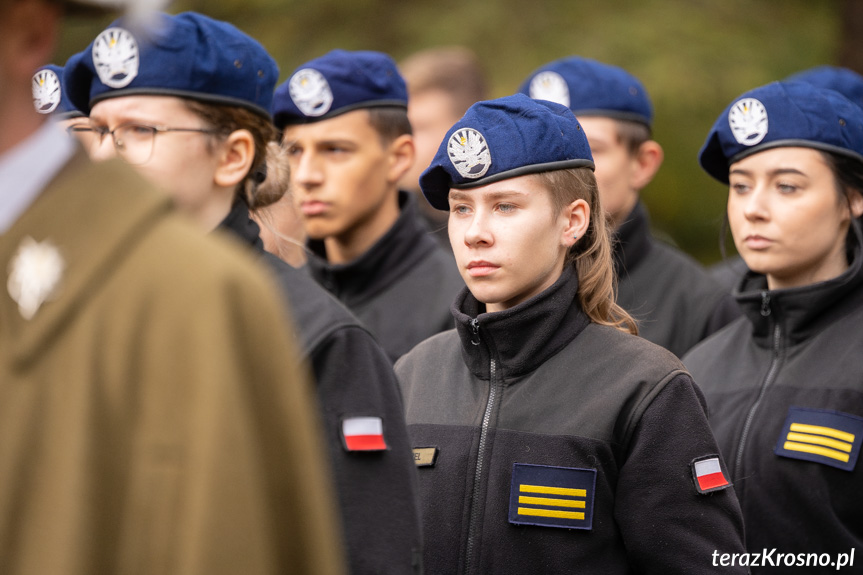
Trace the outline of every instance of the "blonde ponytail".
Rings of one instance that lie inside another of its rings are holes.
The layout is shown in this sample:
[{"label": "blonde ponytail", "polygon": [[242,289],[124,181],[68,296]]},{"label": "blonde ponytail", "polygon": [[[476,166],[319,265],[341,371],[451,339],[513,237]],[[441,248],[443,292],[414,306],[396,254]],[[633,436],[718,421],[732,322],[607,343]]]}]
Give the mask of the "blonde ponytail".
[{"label": "blonde ponytail", "polygon": [[590,208],[590,221],[585,235],[570,249],[565,265],[574,265],[579,282],[577,298],[582,309],[593,322],[618,328],[622,331],[634,334],[638,333],[636,321],[622,308],[615,301],[616,278],[613,265],[609,219],[602,209],[595,177],[590,168],[574,168],[540,173],[537,175],[551,195],[556,214],[577,199],[585,200]]}]

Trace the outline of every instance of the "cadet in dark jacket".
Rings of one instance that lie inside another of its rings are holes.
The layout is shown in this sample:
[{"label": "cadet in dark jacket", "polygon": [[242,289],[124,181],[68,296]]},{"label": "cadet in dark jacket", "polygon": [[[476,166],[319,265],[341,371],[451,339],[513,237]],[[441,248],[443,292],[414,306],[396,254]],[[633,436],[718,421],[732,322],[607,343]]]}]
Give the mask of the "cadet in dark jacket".
[{"label": "cadet in dark jacket", "polygon": [[577,116],[587,135],[596,164],[596,177],[602,200],[602,208],[609,214],[615,231],[614,262],[618,280],[616,302],[639,321],[639,334],[680,356],[694,345],[738,316],[739,312],[727,292],[720,289],[696,261],[676,248],[655,239],[651,233],[647,209],[639,198],[640,191],[650,183],[663,161],[663,151],[659,143],[651,139],[653,109],[646,90],[639,80],[623,69],[580,57],[569,57],[549,63],[532,73],[521,86],[520,92],[535,98],[553,101],[569,107]]},{"label": "cadet in dark jacket", "polygon": [[729,185],[728,218],[735,244],[750,270],[737,285],[735,295],[745,315],[692,350],[684,359],[704,390],[710,410],[710,421],[736,486],[746,522],[747,548],[758,555],[776,549],[776,554],[757,558],[765,573],[783,572],[773,565],[795,566],[787,572],[823,573],[832,561],[861,569],[863,540],[863,465],[858,461],[863,435],[863,331],[863,246],[857,218],[863,211],[863,111],[839,94],[803,83],[773,83],[740,95],[718,118],[700,154],[700,164],[711,176]]},{"label": "cadet in dark jacket", "polygon": [[475,104],[450,131],[421,181],[425,197],[438,209],[449,209],[449,232],[456,260],[467,285],[451,307],[457,328],[424,341],[396,364],[420,478],[427,572],[435,574],[563,573],[622,574],[715,573],[713,551],[743,552],[743,528],[740,510],[707,422],[702,396],[679,361],[666,350],[634,335],[634,321],[613,301],[613,266],[604,214],[600,210],[590,150],[579,124],[567,107],[518,95]]},{"label": "cadet in dark jacket", "polygon": [[[82,94],[79,106],[88,108],[93,129],[102,136],[93,154],[101,159],[118,154],[168,190],[179,206],[207,232],[218,228],[246,244],[277,275],[281,289],[292,308],[304,354],[314,372],[335,479],[351,572],[356,574],[409,573],[418,567],[421,546],[416,481],[397,383],[389,360],[372,336],[346,309],[301,271],[264,252],[258,226],[250,218],[250,210],[276,200],[284,191],[286,165],[269,112],[278,72],[276,64],[260,44],[231,25],[193,13],[160,17],[163,32],[171,41],[141,44],[134,77],[127,77],[125,86],[111,86],[98,71],[98,58],[82,58],[70,74],[70,92]],[[120,22],[110,27],[114,34],[135,38]],[[100,35],[93,53],[100,54]]]},{"label": "cadet in dark jacket", "polygon": [[407,94],[405,84],[391,58],[382,53],[334,51],[300,66],[289,79],[277,89],[274,104],[276,126],[284,129],[284,141],[291,163],[291,177],[295,203],[302,216],[312,252],[308,265],[313,277],[341,301],[369,328],[393,361],[430,336],[453,326],[448,304],[463,285],[451,256],[435,241],[423,223],[412,194],[398,191],[397,183],[414,162],[414,148],[407,113]]}]

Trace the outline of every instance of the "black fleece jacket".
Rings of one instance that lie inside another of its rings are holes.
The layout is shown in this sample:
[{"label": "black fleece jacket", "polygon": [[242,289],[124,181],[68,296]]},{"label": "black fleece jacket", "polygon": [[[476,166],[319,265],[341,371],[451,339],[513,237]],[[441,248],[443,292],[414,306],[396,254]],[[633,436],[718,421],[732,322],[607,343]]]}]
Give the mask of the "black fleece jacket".
[{"label": "black fleece jacket", "polygon": [[[746,315],[694,348],[684,360],[703,388],[709,407],[711,424],[736,486],[747,527],[747,547],[754,552],[774,548],[783,553],[833,553],[848,553],[856,547],[855,573],[863,573],[863,463],[857,460],[863,436],[863,262],[859,229],[855,225],[849,237],[851,267],[835,279],[797,288],[768,291],[766,277],[750,272],[740,280],[734,294]],[[784,569],[767,566],[765,573],[820,573],[831,569],[822,567],[791,567]]]},{"label": "black fleece jacket", "polygon": [[[713,565],[713,552],[743,552],[743,519],[732,487],[701,494],[694,484],[692,463],[705,458],[718,458],[718,449],[708,427],[700,393],[676,357],[650,342],[589,321],[576,303],[577,277],[568,267],[559,280],[544,292],[506,311],[490,313],[465,289],[452,307],[457,328],[425,341],[395,365],[404,398],[410,435],[419,466],[427,574],[581,573],[603,575],[646,573],[669,575],[719,572]],[[723,568],[722,573],[742,573],[746,569]]]},{"label": "black fleece jacket", "polygon": [[[421,540],[416,473],[412,460],[398,386],[389,360],[371,335],[347,310],[303,272],[264,251],[257,224],[249,218],[248,210],[244,202],[237,202],[219,227],[240,238],[257,252],[275,275],[291,310],[298,337],[314,375],[341,513],[350,572],[356,575],[421,573]],[[350,417],[381,417],[387,451],[346,451],[341,422]]]},{"label": "black fleece jacket", "polygon": [[351,263],[335,265],[326,262],[326,252],[323,241],[309,241],[308,246],[315,256],[309,258],[308,267],[313,278],[348,307],[375,336],[393,362],[421,341],[454,325],[448,308],[455,296],[464,285],[452,255],[444,250],[431,235],[421,220],[415,198],[407,192],[399,192],[400,216],[392,227],[365,253]]},{"label": "black fleece jacket", "polygon": [[615,268],[618,276],[617,303],[638,320],[640,336],[667,349],[679,357],[700,341],[741,315],[730,294],[714,281],[698,263],[687,255],[672,247],[651,237],[648,213],[643,203],[639,202],[630,215],[617,230],[614,251]]}]

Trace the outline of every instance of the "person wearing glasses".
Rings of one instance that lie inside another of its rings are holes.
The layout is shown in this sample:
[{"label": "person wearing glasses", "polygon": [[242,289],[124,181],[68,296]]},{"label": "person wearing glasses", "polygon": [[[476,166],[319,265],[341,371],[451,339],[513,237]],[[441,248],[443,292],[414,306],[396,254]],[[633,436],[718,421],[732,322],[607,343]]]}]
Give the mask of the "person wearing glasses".
[{"label": "person wearing glasses", "polygon": [[274,202],[285,192],[287,165],[269,114],[279,68],[260,43],[231,25],[192,12],[157,17],[158,30],[147,40],[147,31],[132,31],[121,20],[108,27],[67,71],[68,90],[73,103],[89,113],[90,127],[73,127],[73,131],[91,130],[95,135],[91,155],[101,160],[119,156],[149,180],[165,188],[179,207],[205,231],[225,232],[249,246],[277,276],[297,324],[305,356],[315,377],[333,469],[351,572],[357,574],[411,573],[420,570],[420,529],[414,468],[397,383],[389,359],[370,333],[339,303],[307,275],[264,250],[257,225],[249,213]]},{"label": "person wearing glasses", "polygon": [[[712,177],[728,186],[727,215],[735,245],[749,270],[738,282],[733,294],[745,315],[691,350],[683,359],[704,391],[710,411],[710,421],[738,491],[746,525],[746,544],[751,553],[774,548],[786,555],[786,567],[810,566],[805,572],[824,572],[829,564],[849,566],[856,548],[858,573],[863,545],[863,462],[859,461],[863,438],[863,362],[860,358],[863,312],[863,236],[858,218],[863,214],[863,109],[836,91],[819,88],[807,82],[773,82],[740,95],[719,115],[699,154],[700,165]],[[769,564],[753,572],[774,573]]]},{"label": "person wearing glasses", "polygon": [[204,575],[342,574],[344,554],[331,542],[339,536],[334,498],[327,488],[326,458],[307,375],[298,358],[298,346],[282,320],[284,306],[272,281],[247,252],[223,238],[202,235],[173,209],[168,199],[121,162],[92,163],[78,146],[33,106],[33,74],[52,54],[66,10],[128,4],[123,0],[0,0],[0,286],[0,571],[3,575],[129,573]]}]

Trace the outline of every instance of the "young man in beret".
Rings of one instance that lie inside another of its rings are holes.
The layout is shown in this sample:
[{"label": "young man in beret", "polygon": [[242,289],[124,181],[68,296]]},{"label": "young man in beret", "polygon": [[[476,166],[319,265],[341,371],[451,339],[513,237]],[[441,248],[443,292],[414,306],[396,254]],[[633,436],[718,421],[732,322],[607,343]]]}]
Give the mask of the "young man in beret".
[{"label": "young man in beret", "polygon": [[5,272],[0,301],[0,571],[3,575],[124,573],[207,574],[342,573],[342,553],[310,388],[283,320],[283,310],[269,278],[237,247],[202,235],[172,212],[169,198],[157,193],[121,163],[91,164],[75,142],[33,110],[32,75],[51,56],[65,2],[53,0],[0,0],[0,269]]},{"label": "young man in beret", "polygon": [[526,79],[519,91],[533,98],[553,101],[569,107],[579,119],[589,140],[596,164],[596,177],[604,210],[608,213],[615,231],[614,258],[618,277],[617,302],[639,322],[639,334],[680,356],[697,343],[739,315],[733,299],[715,283],[697,262],[679,250],[654,238],[651,233],[648,213],[638,194],[655,176],[663,160],[663,151],[659,143],[651,138],[653,111],[647,92],[639,80],[623,69],[580,57],[568,57],[542,66]]},{"label": "young man in beret", "polygon": [[314,278],[337,297],[370,329],[393,361],[421,341],[454,325],[448,308],[462,284],[453,259],[429,234],[418,214],[413,195],[398,190],[398,182],[414,162],[414,147],[407,115],[407,91],[391,57],[380,53],[336,50],[300,66],[275,92],[274,117],[277,126],[284,129],[283,139],[290,158],[293,195],[309,237],[309,270]]}]

